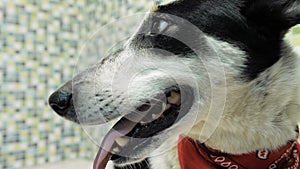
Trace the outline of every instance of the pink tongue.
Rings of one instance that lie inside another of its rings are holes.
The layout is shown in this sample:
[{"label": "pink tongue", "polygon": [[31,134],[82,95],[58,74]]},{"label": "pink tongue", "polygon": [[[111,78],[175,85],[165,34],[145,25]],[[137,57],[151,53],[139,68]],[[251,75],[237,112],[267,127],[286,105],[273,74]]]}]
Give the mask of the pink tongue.
[{"label": "pink tongue", "polygon": [[120,137],[124,136],[130,132],[135,126],[138,123],[128,120],[127,118],[123,117],[122,119],[118,121],[108,133],[103,140],[99,150],[96,157],[94,161],[93,169],[105,169],[106,166],[112,154],[110,151],[112,148],[114,144],[116,139]]},{"label": "pink tongue", "polygon": [[[105,169],[106,166],[108,162],[112,155],[111,151],[113,147],[114,144],[118,144],[114,141],[118,138],[127,135],[136,125],[139,122],[148,114],[150,114],[155,113],[151,111],[158,111],[155,109],[148,109],[151,107],[148,107],[147,110],[143,110],[137,113],[137,112],[130,113],[123,117],[118,121],[106,135],[102,142],[102,143],[96,157],[94,161],[93,169]],[[163,99],[159,97],[154,99],[155,100],[159,100]]]}]

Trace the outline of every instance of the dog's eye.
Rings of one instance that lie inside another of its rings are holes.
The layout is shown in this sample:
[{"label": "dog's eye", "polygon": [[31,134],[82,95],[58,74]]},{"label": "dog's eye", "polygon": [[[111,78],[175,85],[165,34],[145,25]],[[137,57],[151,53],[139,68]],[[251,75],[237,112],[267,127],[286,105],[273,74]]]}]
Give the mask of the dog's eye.
[{"label": "dog's eye", "polygon": [[153,20],[150,32],[152,34],[163,34],[169,27],[170,23],[168,21],[156,18],[154,19]]},{"label": "dog's eye", "polygon": [[168,22],[162,20],[161,22],[160,20],[159,27],[159,32],[163,32],[168,28],[169,24],[170,23],[166,23]]}]

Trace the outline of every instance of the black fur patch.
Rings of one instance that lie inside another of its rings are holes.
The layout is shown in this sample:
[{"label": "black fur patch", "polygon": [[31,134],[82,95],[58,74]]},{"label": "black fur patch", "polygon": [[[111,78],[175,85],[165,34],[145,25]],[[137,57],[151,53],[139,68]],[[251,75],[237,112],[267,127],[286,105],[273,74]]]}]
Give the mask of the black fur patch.
[{"label": "black fur patch", "polygon": [[150,48],[161,49],[169,52],[176,55],[186,55],[189,53],[193,53],[192,48],[191,50],[188,46],[176,39],[168,36],[157,34],[146,35],[144,34],[138,34],[134,39],[132,44],[136,45],[134,47],[141,49]]}]

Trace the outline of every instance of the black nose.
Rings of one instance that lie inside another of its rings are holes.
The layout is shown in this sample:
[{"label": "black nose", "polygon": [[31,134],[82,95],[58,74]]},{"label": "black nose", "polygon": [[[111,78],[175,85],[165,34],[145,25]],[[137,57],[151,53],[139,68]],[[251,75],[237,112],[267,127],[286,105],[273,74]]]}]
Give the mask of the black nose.
[{"label": "black nose", "polygon": [[63,116],[67,113],[70,106],[70,102],[72,97],[72,93],[58,90],[59,91],[54,92],[49,98],[49,104],[55,112],[56,111],[59,115]]}]

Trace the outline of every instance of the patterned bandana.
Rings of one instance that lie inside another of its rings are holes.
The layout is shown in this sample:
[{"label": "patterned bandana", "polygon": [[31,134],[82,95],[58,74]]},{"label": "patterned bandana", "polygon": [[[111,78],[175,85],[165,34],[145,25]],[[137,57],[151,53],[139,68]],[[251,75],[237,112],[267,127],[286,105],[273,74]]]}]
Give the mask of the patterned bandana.
[{"label": "patterned bandana", "polygon": [[282,147],[277,150],[270,151],[266,150],[260,150],[252,153],[240,155],[233,155],[220,152],[211,149],[202,144],[197,141],[182,135],[178,144],[178,152],[181,169],[300,169],[299,162],[299,154],[300,146],[297,141],[290,142],[286,145]]}]

